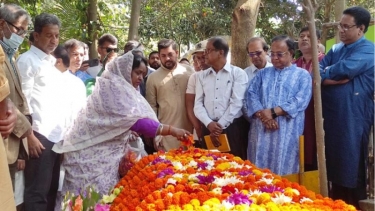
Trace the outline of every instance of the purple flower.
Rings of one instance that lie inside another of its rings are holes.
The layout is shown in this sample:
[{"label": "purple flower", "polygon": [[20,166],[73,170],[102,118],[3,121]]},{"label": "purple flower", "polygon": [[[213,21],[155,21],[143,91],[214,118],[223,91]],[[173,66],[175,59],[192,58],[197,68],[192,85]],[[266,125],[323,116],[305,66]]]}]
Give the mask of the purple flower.
[{"label": "purple flower", "polygon": [[235,193],[229,196],[227,200],[229,202],[232,204],[236,205],[243,204],[250,205],[252,203],[252,199],[251,201],[248,196],[240,192],[241,193]]},{"label": "purple flower", "polygon": [[204,162],[201,162],[197,164],[198,168],[199,168],[203,170],[205,170],[207,168],[208,164]]},{"label": "purple flower", "polygon": [[254,173],[250,170],[242,170],[238,172],[238,175],[243,176],[247,176],[251,174],[252,174]]},{"label": "purple flower", "polygon": [[218,158],[218,156],[213,154],[208,154],[205,156],[210,157],[211,157],[215,160],[219,159]]},{"label": "purple flower", "polygon": [[171,161],[164,159],[160,157],[158,157],[154,159],[151,164],[154,165],[160,163],[171,164]]},{"label": "purple flower", "polygon": [[94,211],[109,211],[110,209],[110,205],[106,204],[96,204],[95,209],[94,207]]},{"label": "purple flower", "polygon": [[210,175],[206,176],[202,175],[198,175],[197,178],[199,180],[198,183],[201,184],[207,184],[205,185],[213,183],[215,179],[214,177]]},{"label": "purple flower", "polygon": [[276,191],[280,192],[284,192],[285,191],[281,188],[273,185],[270,185],[266,186],[260,187],[260,191],[268,193],[272,193]]},{"label": "purple flower", "polygon": [[158,173],[157,178],[162,178],[166,176],[166,175],[170,175],[174,174],[174,172],[171,168],[167,168],[165,169],[164,169]]}]

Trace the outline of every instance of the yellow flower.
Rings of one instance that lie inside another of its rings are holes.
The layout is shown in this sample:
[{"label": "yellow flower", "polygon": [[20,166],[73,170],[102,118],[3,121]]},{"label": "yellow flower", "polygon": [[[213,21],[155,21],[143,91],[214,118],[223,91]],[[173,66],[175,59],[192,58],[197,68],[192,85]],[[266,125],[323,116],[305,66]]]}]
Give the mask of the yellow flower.
[{"label": "yellow flower", "polygon": [[197,199],[192,199],[190,202],[190,204],[194,206],[195,207],[199,207],[200,205],[200,201]]},{"label": "yellow flower", "polygon": [[222,163],[217,166],[217,169],[221,170],[222,171],[223,171],[231,167],[230,163],[226,162]]},{"label": "yellow flower", "polygon": [[271,198],[270,194],[266,193],[261,193],[257,198],[257,204],[264,204],[270,201],[271,199]]}]

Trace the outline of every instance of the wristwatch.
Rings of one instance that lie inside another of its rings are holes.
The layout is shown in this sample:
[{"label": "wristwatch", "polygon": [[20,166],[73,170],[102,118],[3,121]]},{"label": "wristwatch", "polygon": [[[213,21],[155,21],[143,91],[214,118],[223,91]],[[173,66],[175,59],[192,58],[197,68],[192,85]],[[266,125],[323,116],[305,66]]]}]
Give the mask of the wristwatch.
[{"label": "wristwatch", "polygon": [[272,119],[273,118],[274,120],[277,116],[276,112],[275,112],[274,108],[271,108]]}]

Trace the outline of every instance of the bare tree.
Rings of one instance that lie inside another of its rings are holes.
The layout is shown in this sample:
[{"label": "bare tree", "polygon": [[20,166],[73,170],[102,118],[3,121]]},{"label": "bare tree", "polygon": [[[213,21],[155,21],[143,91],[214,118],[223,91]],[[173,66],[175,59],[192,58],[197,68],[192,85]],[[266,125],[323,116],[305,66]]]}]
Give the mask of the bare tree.
[{"label": "bare tree", "polygon": [[134,40],[138,39],[138,34],[139,22],[141,5],[141,1],[139,0],[132,0],[131,15],[129,27],[128,38],[128,40]]},{"label": "bare tree", "polygon": [[88,8],[87,9],[88,31],[88,35],[91,41],[89,44],[89,57],[92,58],[97,58],[98,54],[97,53],[97,41],[98,37],[97,30],[97,22],[98,18],[97,11],[97,0],[89,0]]},{"label": "bare tree", "polygon": [[[318,159],[319,180],[320,186],[320,194],[327,197],[328,196],[327,179],[326,167],[325,150],[324,134],[323,121],[322,111],[321,92],[321,80],[319,68],[318,53],[318,48],[312,48],[312,52],[313,58],[312,57],[313,73],[313,92],[315,112],[316,139]],[[316,0],[312,0],[314,1],[314,7],[311,0],[304,0],[302,5],[307,14],[309,30],[310,34],[311,46],[317,46],[318,42],[317,41],[315,21],[315,14],[317,7]]]},{"label": "bare tree", "polygon": [[238,0],[237,4],[234,10],[232,15],[231,36],[232,43],[231,50],[232,54],[231,55],[231,63],[242,68],[245,68],[250,65],[250,62],[247,55],[246,46],[248,39],[254,36],[254,33],[260,4],[261,0]]}]

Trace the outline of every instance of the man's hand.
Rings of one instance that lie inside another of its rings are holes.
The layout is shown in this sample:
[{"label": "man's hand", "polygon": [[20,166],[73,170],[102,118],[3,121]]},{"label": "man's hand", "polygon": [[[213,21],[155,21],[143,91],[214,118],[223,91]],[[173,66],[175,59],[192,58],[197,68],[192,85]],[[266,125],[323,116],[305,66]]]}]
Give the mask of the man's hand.
[{"label": "man's hand", "polygon": [[194,125],[194,128],[198,137],[198,139],[202,138],[202,128],[201,124],[196,124],[198,125]]},{"label": "man's hand", "polygon": [[14,128],[15,124],[17,120],[17,113],[16,109],[13,104],[11,100],[7,100],[7,106],[8,108],[6,114],[7,118],[3,120],[0,120],[0,132],[3,138],[7,138],[12,132]]},{"label": "man's hand", "polygon": [[257,117],[261,120],[263,124],[273,119],[272,116],[271,109],[265,109],[261,110],[256,113],[256,117]]},{"label": "man's hand", "polygon": [[29,153],[31,158],[39,158],[39,156],[45,148],[41,143],[35,136],[32,132],[27,138],[28,143]]},{"label": "man's hand", "polygon": [[29,128],[20,138],[22,139],[27,137],[31,134],[32,130],[32,128]]},{"label": "man's hand", "polygon": [[349,79],[343,79],[338,81],[329,79],[325,79],[322,84],[323,85],[339,85],[347,83],[351,80]]},{"label": "man's hand", "polygon": [[211,134],[209,135],[215,136],[219,136],[222,132],[223,131],[222,126],[218,123],[213,121],[209,123],[207,127]]},{"label": "man's hand", "polygon": [[25,166],[25,160],[21,159],[18,159],[17,162],[17,170],[20,171],[24,170]]},{"label": "man's hand", "polygon": [[271,130],[275,130],[279,129],[279,127],[277,121],[273,119],[272,119],[268,121],[264,123],[263,123],[267,129]]}]

